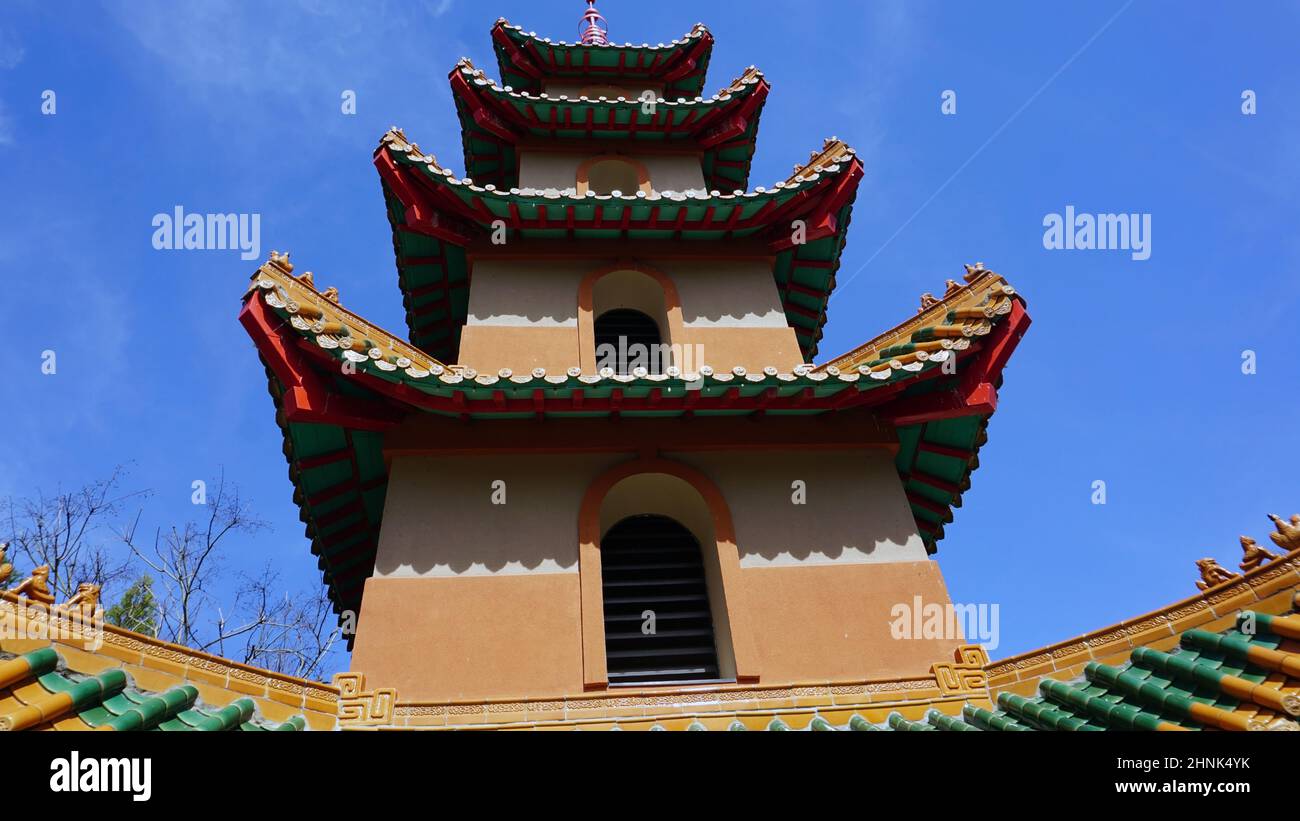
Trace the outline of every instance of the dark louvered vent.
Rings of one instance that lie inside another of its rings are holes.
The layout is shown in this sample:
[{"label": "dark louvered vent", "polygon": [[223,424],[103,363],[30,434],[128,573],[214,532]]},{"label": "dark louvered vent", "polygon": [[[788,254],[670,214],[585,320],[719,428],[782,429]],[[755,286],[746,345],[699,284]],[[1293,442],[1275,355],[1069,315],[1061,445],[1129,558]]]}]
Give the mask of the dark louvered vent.
[{"label": "dark louvered vent", "polygon": [[[627,518],[613,526],[602,540],[601,553],[607,668],[610,684],[717,680],[719,673],[712,620],[700,547],[694,535],[679,523],[664,516],[641,515]],[[654,611],[654,634],[643,632],[646,611]]]},{"label": "dark louvered vent", "polygon": [[[612,367],[620,375],[628,374],[637,366],[646,367],[650,374],[658,374],[671,363],[660,361],[662,357],[658,347],[661,342],[660,328],[655,320],[643,313],[632,309],[614,309],[604,313],[594,321],[594,330],[598,367]],[[607,353],[612,350],[613,357]]]}]

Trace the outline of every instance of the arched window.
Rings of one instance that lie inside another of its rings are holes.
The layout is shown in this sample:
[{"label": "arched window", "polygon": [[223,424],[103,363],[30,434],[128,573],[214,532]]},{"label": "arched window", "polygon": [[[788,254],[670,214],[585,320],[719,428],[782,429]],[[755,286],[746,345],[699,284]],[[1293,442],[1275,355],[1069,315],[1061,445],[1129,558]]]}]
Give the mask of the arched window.
[{"label": "arched window", "polygon": [[587,97],[593,100],[598,99],[603,96],[612,101],[616,100],[620,97],[630,100],[637,100],[639,95],[624,87],[612,85],[590,85],[579,88],[578,95]]},{"label": "arched window", "polygon": [[700,681],[719,679],[719,668],[713,621],[700,545],[693,533],[674,519],[660,515],[636,515],[623,519],[608,530],[601,542],[601,577],[603,594],[607,673],[610,684]]},{"label": "arched window", "polygon": [[580,196],[584,196],[589,192],[608,196],[615,191],[629,197],[639,191],[651,194],[652,188],[648,170],[644,164],[630,158],[613,155],[601,155],[586,160],[579,166],[576,176],[576,193]]},{"label": "arched window", "polygon": [[644,367],[652,374],[659,374],[671,362],[665,362],[664,349],[659,325],[653,318],[638,310],[627,308],[619,308],[605,312],[595,319],[594,326],[596,349],[596,364],[598,368],[611,367],[620,375],[630,374],[637,367]]}]

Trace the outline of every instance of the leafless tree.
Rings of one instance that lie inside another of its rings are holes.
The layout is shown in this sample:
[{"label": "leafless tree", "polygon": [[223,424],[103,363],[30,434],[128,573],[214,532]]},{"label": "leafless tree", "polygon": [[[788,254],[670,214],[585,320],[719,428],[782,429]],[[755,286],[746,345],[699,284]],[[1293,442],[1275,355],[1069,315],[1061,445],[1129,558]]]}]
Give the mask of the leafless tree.
[{"label": "leafless tree", "polygon": [[330,626],[333,613],[322,591],[293,597],[287,591],[279,592],[278,576],[268,567],[258,576],[243,575],[228,608],[220,603],[215,590],[225,576],[222,548],[233,536],[254,534],[268,526],[256,517],[235,487],[227,485],[223,474],[207,497],[205,521],[156,530],[148,547],[137,535],[139,515],[120,536],[133,555],[154,573],[159,580],[157,634],[165,640],[227,657],[243,656],[244,662],[303,677],[319,677],[325,660],[339,636]]},{"label": "leafless tree", "polygon": [[249,628],[244,646],[244,662],[274,671],[304,678],[320,677],[328,654],[341,637],[329,599],[322,588],[293,598],[287,591],[277,595],[278,577],[267,567],[259,577],[247,577],[237,596],[237,605],[244,608],[244,626]]},{"label": "leafless tree", "polygon": [[106,589],[125,578],[129,572],[129,562],[111,547],[111,525],[127,499],[145,495],[141,492],[123,493],[120,486],[125,470],[119,465],[108,478],[91,482],[74,491],[59,491],[50,497],[39,491],[32,497],[0,499],[0,521],[5,521],[9,534],[11,560],[19,558],[31,566],[26,570],[43,565],[50,566],[49,582],[53,591],[62,601],[74,595],[79,584],[85,582],[98,584]]}]

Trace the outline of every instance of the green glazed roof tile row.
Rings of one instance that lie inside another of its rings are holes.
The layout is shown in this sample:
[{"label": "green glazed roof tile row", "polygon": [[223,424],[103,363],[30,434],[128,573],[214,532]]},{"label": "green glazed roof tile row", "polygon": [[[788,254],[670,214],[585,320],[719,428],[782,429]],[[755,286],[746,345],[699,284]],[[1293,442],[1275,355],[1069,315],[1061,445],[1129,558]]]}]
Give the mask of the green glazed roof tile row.
[{"label": "green glazed roof tile row", "polygon": [[[964,703],[958,717],[930,708],[921,720],[912,720],[895,711],[876,724],[856,712],[837,725],[817,714],[804,726],[805,731],[984,732],[1060,731],[1065,732],[1243,730],[1300,730],[1300,638],[1300,600],[1300,593],[1294,597],[1291,614],[1277,617],[1245,610],[1238,615],[1236,627],[1217,634],[1195,629],[1181,633],[1180,646],[1170,653],[1146,647],[1135,648],[1122,668],[1093,662],[1086,666],[1084,675],[1073,681],[1040,680],[1039,694],[1031,698],[1004,691],[997,695],[995,710]],[[793,729],[787,721],[775,716],[761,729],[786,732]],[[747,726],[735,720],[727,729],[744,731]]]},{"label": "green glazed roof tile row", "polygon": [[76,718],[84,729],[123,731],[150,730],[172,731],[279,730],[302,730],[306,728],[306,719],[298,715],[283,723],[268,722],[256,716],[255,704],[251,699],[241,698],[222,708],[198,706],[199,690],[187,683],[161,692],[147,692],[136,689],[123,669],[110,669],[96,675],[86,675],[60,669],[60,659],[55,648],[43,648],[19,655],[0,653],[0,730],[51,729],[53,724]]},{"label": "green glazed roof tile row", "polygon": [[[1031,698],[1008,692],[998,693],[996,711],[966,705],[960,720],[932,711],[927,717],[928,724],[940,730],[978,729],[988,731],[1097,731],[1300,730],[1300,641],[1290,637],[1300,633],[1300,597],[1296,595],[1290,615],[1274,616],[1242,610],[1234,627],[1217,634],[1194,628],[1180,633],[1178,646],[1169,652],[1147,647],[1136,647],[1121,667],[1090,661],[1081,677],[1072,681],[1041,679],[1038,694]],[[891,718],[890,729],[915,729],[910,722]]]}]

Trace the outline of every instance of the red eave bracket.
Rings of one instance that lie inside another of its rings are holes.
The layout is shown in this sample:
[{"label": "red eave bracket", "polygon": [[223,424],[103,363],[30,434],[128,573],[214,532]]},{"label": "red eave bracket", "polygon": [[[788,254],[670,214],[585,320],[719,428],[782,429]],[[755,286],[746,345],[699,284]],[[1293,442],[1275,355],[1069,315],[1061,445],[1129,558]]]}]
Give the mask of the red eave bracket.
[{"label": "red eave bracket", "polygon": [[329,424],[355,429],[377,431],[387,429],[401,420],[402,414],[389,406],[341,395],[329,389],[319,375],[311,369],[302,353],[286,341],[276,328],[284,323],[267,310],[259,294],[252,294],[240,312],[239,320],[249,334],[261,355],[284,388],[280,406],[287,421]]},{"label": "red eave bracket", "polygon": [[514,66],[522,72],[536,79],[540,79],[543,75],[542,71],[527,54],[520,50],[504,29],[503,25],[499,23],[492,29],[492,38],[499,43],[502,47],[514,60]]},{"label": "red eave bracket", "polygon": [[886,406],[880,411],[880,415],[900,427],[974,415],[989,416],[996,411],[998,400],[996,386],[1009,359],[1031,322],[1022,302],[1015,298],[1010,314],[995,327],[988,340],[983,343],[978,354],[968,363],[959,362],[957,383],[950,388],[900,400]]}]

